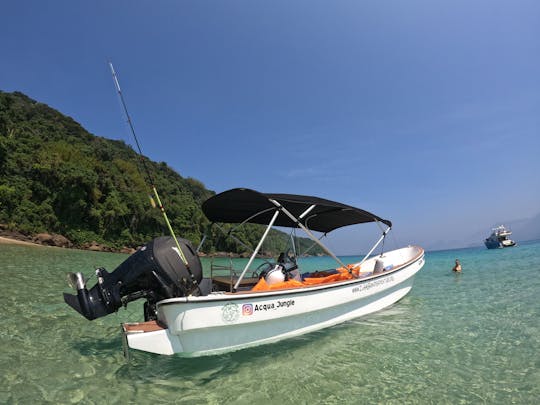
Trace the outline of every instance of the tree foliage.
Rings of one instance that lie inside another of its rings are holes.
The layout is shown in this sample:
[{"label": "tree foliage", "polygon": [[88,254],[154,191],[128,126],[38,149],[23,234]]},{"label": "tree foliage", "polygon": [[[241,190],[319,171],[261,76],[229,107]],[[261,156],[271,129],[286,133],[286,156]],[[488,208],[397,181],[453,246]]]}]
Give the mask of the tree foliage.
[{"label": "tree foliage", "polygon": [[[141,171],[141,157],[128,145],[121,141],[110,140],[90,134],[77,122],[44,104],[35,101],[20,92],[8,93],[0,92],[0,221],[11,229],[30,234],[44,232],[64,234],[78,247],[93,241],[115,248],[126,246],[137,246],[157,236],[167,233],[161,213],[150,206],[149,195],[150,190]],[[214,194],[196,179],[182,177],[166,164],[153,162],[143,157],[162,199],[175,232],[198,246],[209,224],[201,209],[201,203]],[[248,250],[243,244],[221,238],[218,228],[212,228],[203,249],[208,252],[225,251],[240,253]],[[253,248],[265,229],[257,225],[247,225],[233,234],[245,244]],[[264,250],[272,254],[285,249],[288,239],[286,234],[272,229]],[[304,238],[298,241],[304,249],[308,243]]]}]

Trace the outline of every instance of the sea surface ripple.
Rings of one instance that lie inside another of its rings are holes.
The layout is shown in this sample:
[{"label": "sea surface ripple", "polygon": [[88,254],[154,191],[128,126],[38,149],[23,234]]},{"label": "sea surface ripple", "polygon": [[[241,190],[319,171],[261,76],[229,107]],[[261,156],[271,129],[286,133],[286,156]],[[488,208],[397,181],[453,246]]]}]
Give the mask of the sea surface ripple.
[{"label": "sea surface ripple", "polygon": [[[1,306],[3,314],[0,359],[0,403],[77,403],[92,404],[115,403],[193,403],[344,404],[374,403],[395,404],[534,404],[540,396],[540,242],[530,242],[513,248],[497,250],[475,248],[426,253],[426,264],[415,280],[415,284],[409,295],[391,307],[375,314],[293,339],[221,355],[189,359],[172,356],[161,356],[133,351],[130,362],[124,360],[120,336],[120,322],[141,320],[142,304],[131,303],[115,315],[89,322],[63,303],[62,292],[69,292],[64,276],[70,271],[81,271],[89,276],[97,266],[111,270],[125,259],[124,255],[36,247],[0,245]],[[301,264],[305,270],[328,266],[327,258],[305,258]],[[463,273],[455,275],[450,270],[456,257],[463,264]]]}]

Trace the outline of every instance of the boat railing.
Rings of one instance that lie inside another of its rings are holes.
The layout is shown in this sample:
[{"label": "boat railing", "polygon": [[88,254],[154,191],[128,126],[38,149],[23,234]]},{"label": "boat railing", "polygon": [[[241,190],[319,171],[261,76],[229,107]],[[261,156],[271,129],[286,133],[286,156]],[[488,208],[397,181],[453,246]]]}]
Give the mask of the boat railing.
[{"label": "boat railing", "polygon": [[[234,267],[233,261],[231,257],[228,257],[228,261],[224,263],[222,262],[216,264],[213,260],[210,266],[210,277],[215,285],[221,290],[225,289],[231,293],[235,284],[239,279],[243,269]],[[251,275],[253,277],[245,277],[241,282],[241,287],[250,288],[257,283],[258,277]]]},{"label": "boat railing", "polygon": [[210,277],[228,275],[232,276],[236,274],[236,270],[234,267],[233,262],[231,257],[227,257],[227,262],[223,263],[224,262],[216,263],[214,259],[211,261],[210,270]]}]

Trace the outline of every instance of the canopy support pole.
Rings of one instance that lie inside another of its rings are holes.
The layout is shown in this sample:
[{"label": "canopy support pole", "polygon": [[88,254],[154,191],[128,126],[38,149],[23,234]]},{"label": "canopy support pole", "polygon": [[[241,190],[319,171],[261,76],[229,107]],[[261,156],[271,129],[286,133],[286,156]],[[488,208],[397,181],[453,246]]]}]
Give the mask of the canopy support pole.
[{"label": "canopy support pole", "polygon": [[231,229],[227,232],[221,227],[219,225],[215,224],[219,231],[223,233],[226,237],[229,237],[242,246],[251,251],[253,250],[253,247],[245,243],[234,235],[232,233],[236,228]]},{"label": "canopy support pole", "polygon": [[[302,255],[306,255],[311,249],[317,245],[316,241],[315,243],[314,241],[308,248],[301,253]],[[321,240],[324,236],[325,238],[326,234],[322,234],[318,239]]]},{"label": "canopy support pole", "polygon": [[264,233],[254,251],[245,267],[233,288],[234,292],[236,291],[242,280],[246,272],[251,265],[254,259],[262,245],[278,216],[280,211],[277,209],[273,216]]},{"label": "canopy support pole", "polygon": [[206,227],[203,237],[196,250],[197,255],[198,254],[203,245],[207,238],[209,232],[214,224],[212,223],[210,223],[210,225]]},{"label": "canopy support pole", "polygon": [[383,233],[382,235],[376,243],[372,248],[365,256],[360,263],[360,265],[366,261],[367,259],[376,248],[386,236],[387,234],[391,229],[391,227],[388,227]]},{"label": "canopy support pole", "polygon": [[[319,239],[315,237],[310,230],[306,227],[292,214],[281,205],[278,201],[271,199],[268,200],[273,203],[277,207],[292,220],[316,243],[327,253],[339,264],[343,267],[347,268],[345,264],[326,247]],[[314,206],[309,207],[304,213],[300,215],[300,219],[306,214],[314,208]]]}]

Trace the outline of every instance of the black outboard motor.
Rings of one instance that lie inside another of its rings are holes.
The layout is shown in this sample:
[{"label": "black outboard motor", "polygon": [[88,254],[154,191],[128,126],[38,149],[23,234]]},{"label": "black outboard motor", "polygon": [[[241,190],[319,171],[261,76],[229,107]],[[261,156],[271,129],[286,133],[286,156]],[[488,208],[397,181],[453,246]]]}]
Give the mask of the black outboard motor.
[{"label": "black outboard motor", "polygon": [[175,242],[172,237],[158,237],[148,243],[137,251],[110,273],[103,268],[96,269],[96,273],[98,281],[89,291],[81,273],[70,274],[70,279],[77,291],[77,295],[63,293],[65,302],[86,318],[92,320],[116,312],[121,306],[140,298],[146,298],[145,311],[145,320],[155,319],[155,303],[163,299],[186,296],[192,293],[196,294],[202,278],[202,268],[199,258],[188,240],[178,238],[178,242],[187,261],[189,268],[184,265]]}]

